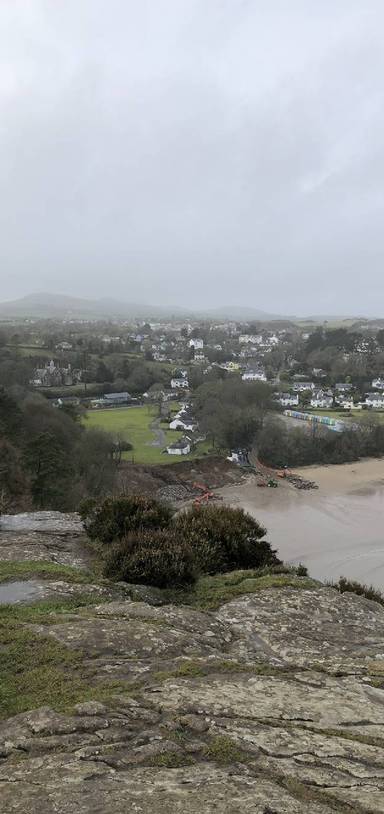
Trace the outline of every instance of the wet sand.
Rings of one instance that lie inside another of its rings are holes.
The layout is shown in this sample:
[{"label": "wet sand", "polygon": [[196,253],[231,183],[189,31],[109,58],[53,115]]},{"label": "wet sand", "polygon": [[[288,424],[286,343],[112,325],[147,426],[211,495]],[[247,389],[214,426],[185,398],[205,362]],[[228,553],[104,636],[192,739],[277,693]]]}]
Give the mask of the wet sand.
[{"label": "wet sand", "polygon": [[227,503],[234,506],[240,506],[257,518],[268,530],[268,538],[284,560],[293,564],[301,562],[307,566],[311,575],[315,578],[337,580],[341,575],[374,585],[384,591],[384,459],[370,459],[359,463],[320,467],[307,467],[294,472],[318,483],[320,489],[312,491],[301,491],[284,482],[279,483],[279,489],[257,488],[255,477],[251,476],[241,484],[224,488],[218,491]]},{"label": "wet sand", "polygon": [[379,459],[369,459],[359,462],[346,464],[311,467],[305,467],[294,471],[308,480],[314,481],[318,484],[322,494],[344,494],[368,489],[369,490],[378,486],[384,486],[384,458]]}]

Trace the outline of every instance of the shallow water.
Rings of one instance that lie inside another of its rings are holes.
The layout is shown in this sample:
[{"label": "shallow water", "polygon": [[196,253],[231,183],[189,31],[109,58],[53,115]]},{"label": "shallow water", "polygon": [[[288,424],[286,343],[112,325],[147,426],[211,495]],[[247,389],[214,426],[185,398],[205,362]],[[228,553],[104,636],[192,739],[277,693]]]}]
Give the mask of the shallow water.
[{"label": "shallow water", "polygon": [[268,530],[267,536],[283,560],[294,564],[301,562],[307,566],[310,573],[314,578],[337,580],[341,575],[374,585],[384,591],[384,487],[364,487],[343,495],[323,495],[319,492],[303,492],[288,489],[272,490],[264,490],[260,500],[253,487],[241,487],[234,505],[241,505],[261,522]]},{"label": "shallow water", "polygon": [[13,531],[17,532],[28,531],[32,531],[52,533],[82,533],[83,529],[78,513],[64,513],[53,511],[38,511],[40,512],[21,513],[13,515],[7,515],[5,514],[0,517],[0,531]]},{"label": "shallow water", "polygon": [[17,581],[4,583],[0,584],[0,604],[15,604],[35,598],[37,598],[41,592],[39,584],[33,580],[26,580],[24,581]]}]

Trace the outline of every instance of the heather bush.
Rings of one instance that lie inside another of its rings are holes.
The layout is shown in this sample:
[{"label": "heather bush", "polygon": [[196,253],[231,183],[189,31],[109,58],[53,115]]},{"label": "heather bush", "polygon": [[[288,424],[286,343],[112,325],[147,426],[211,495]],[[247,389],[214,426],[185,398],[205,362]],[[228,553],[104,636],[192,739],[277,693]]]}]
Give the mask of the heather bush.
[{"label": "heather bush", "polygon": [[280,561],[271,547],[270,543],[262,539],[266,533],[266,529],[259,524],[253,517],[242,510],[223,506],[209,506],[205,507],[194,507],[176,517],[173,523],[173,528],[178,536],[190,545],[194,554],[197,568],[200,572],[212,574],[240,569],[251,569],[258,568],[268,565],[278,565]]},{"label": "heather bush", "polygon": [[131,532],[137,530],[166,528],[169,524],[173,513],[169,507],[152,498],[136,495],[106,499],[99,507],[95,507],[91,502],[81,508],[82,517],[88,536],[105,544],[109,544],[124,537]]},{"label": "heather bush", "polygon": [[161,588],[172,587],[181,587],[193,583],[196,577],[195,560],[192,550],[186,541],[169,529],[156,529],[146,530],[140,529],[131,532],[113,546],[108,547],[105,557],[104,575],[112,579],[133,583],[144,584]]},{"label": "heather bush", "polygon": [[384,605],[384,596],[382,592],[371,585],[369,586],[354,580],[350,580],[345,577],[340,577],[338,583],[327,583],[341,593],[350,592],[361,596]]}]

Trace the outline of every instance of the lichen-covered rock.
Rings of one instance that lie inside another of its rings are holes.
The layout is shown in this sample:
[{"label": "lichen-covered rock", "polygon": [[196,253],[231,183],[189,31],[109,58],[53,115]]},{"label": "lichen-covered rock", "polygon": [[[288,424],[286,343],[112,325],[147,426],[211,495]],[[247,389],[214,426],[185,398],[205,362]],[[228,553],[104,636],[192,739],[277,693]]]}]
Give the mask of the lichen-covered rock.
[{"label": "lichen-covered rock", "polygon": [[[124,586],[80,585],[81,590],[96,598],[97,603],[45,618],[42,614],[22,623],[29,634],[70,656],[68,664],[82,664],[81,695],[54,710],[43,697],[37,706],[0,722],[0,814],[127,814],[341,814],[384,814],[384,641],[384,607],[351,594],[341,595],[329,588],[268,588],[237,598],[211,613],[184,607],[124,599]],[[0,534],[4,551],[11,552],[13,533],[18,551],[20,535],[36,535],[37,548],[44,538],[49,549],[50,531],[16,530]],[[52,596],[71,595],[77,586],[58,581],[45,583]],[[53,531],[54,540],[80,541],[76,517],[71,530]]]},{"label": "lichen-covered rock", "polygon": [[129,767],[128,771],[118,771],[101,763],[90,762],[74,763],[66,754],[48,766],[34,765],[35,784],[19,775],[17,784],[12,781],[2,783],[2,810],[8,814],[22,814],[35,810],[42,814],[90,814],[126,814],[131,811],[140,814],[225,814],[331,814],[338,810],[325,802],[299,800],[277,782],[250,771],[244,772],[236,767],[230,771],[211,766],[197,766],[174,769]]},{"label": "lichen-covered rock", "polygon": [[384,652],[384,606],[351,593],[340,594],[332,588],[320,587],[316,590],[306,590],[290,588],[271,588],[228,603],[219,610],[217,617],[238,633],[238,652],[245,657],[251,656],[257,649],[269,659],[274,656],[281,662],[305,667],[352,674],[365,671],[369,662]]}]

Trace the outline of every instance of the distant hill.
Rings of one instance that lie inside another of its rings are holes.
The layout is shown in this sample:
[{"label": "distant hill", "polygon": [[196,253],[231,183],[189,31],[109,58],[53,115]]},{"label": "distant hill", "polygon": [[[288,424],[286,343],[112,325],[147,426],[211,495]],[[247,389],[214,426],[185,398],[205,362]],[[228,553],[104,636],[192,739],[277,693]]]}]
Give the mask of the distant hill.
[{"label": "distant hill", "polygon": [[295,318],[266,312],[258,309],[247,306],[224,306],[213,309],[210,309],[205,312],[205,316],[208,316],[213,319],[226,319],[238,321],[261,321],[266,322],[278,320],[290,320]]},{"label": "distant hill", "polygon": [[197,309],[193,310],[175,306],[146,305],[138,303],[127,303],[109,298],[104,298],[97,300],[90,300],[63,295],[59,295],[42,292],[28,295],[17,300],[0,303],[0,317],[60,318],[97,319],[114,317],[129,318],[183,318],[230,319],[240,321],[268,321],[285,318],[253,308],[230,306],[203,310]]},{"label": "distant hill", "polygon": [[242,322],[293,322],[300,323],[309,322],[318,323],[326,321],[332,322],[363,319],[360,317],[343,317],[316,315],[306,317],[298,317],[269,313],[251,306],[224,306],[208,309],[188,309],[178,306],[164,306],[125,302],[111,298],[103,298],[95,300],[41,292],[31,294],[16,300],[0,303],[0,318],[7,319],[15,318],[54,319],[74,319],[97,320],[114,318],[129,319],[184,319],[231,320]]},{"label": "distant hill", "polygon": [[175,307],[164,307],[122,302],[111,298],[106,298],[98,300],[90,300],[61,295],[51,294],[43,292],[29,295],[14,301],[0,303],[0,317],[7,318],[42,318],[83,319],[106,319],[114,317],[127,318],[153,318],[177,316],[190,316],[191,312]]}]

